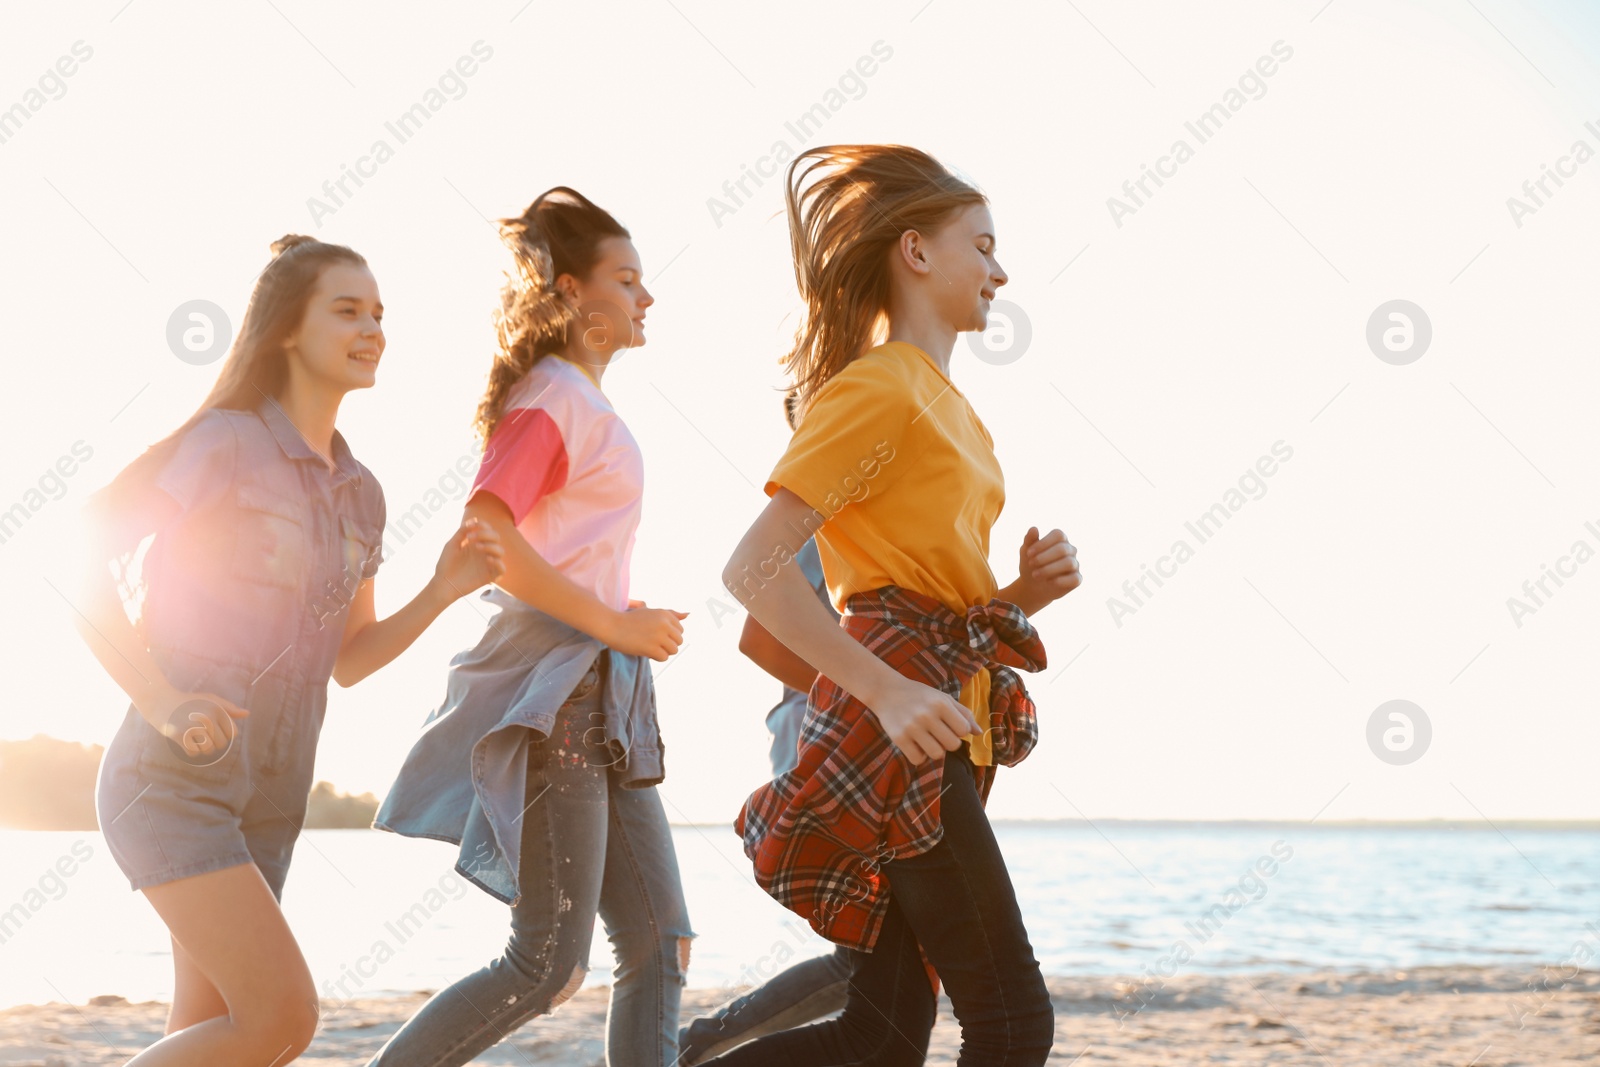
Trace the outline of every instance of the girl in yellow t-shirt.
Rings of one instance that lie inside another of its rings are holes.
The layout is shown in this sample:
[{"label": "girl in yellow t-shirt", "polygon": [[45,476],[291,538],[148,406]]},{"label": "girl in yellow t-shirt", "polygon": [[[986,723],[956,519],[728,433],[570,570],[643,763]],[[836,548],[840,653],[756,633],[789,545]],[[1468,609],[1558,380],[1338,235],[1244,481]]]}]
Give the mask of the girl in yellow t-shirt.
[{"label": "girl in yellow t-shirt", "polygon": [[[989,532],[1004,503],[1004,482],[988,431],[949,374],[956,334],[985,329],[988,307],[1007,277],[995,257],[995,228],[985,196],[926,154],[904,146],[823,146],[800,154],[788,170],[786,196],[797,282],[807,310],[785,364],[798,391],[799,427],[764,487],[771,498],[732,556],[722,578],[760,624],[822,674],[811,692],[797,768],[753,793],[737,824],[762,886],[829,938],[854,950],[847,1006],[838,1020],[768,1036],[707,1062],[721,1064],[921,1063],[936,1003],[925,965],[936,971],[964,1025],[960,1064],[1043,1064],[1053,1043],[1053,1010],[983,805],[996,765],[1020,762],[1036,738],[1032,703],[1011,667],[1040,670],[1045,651],[1027,618],[1080,584],[1075,549],[1060,531],[1029,530],[1020,548],[1018,579],[1001,589],[988,566]],[[791,560],[814,533],[839,625],[834,625]]]}]

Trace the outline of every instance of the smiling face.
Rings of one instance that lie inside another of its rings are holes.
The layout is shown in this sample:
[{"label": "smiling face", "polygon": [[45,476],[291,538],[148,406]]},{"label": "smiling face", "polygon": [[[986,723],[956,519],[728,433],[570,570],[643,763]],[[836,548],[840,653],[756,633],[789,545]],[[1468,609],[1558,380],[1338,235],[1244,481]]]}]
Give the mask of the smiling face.
[{"label": "smiling face", "polygon": [[377,365],[387,343],[382,328],[383,308],[374,276],[365,266],[349,263],[333,263],[322,270],[308,300],[301,322],[284,344],[289,359],[303,373],[341,392],[374,386]]},{"label": "smiling face", "polygon": [[568,353],[607,358],[621,349],[645,344],[644,323],[646,310],[655,301],[644,285],[638,252],[629,238],[610,236],[597,243],[598,257],[587,278],[581,281],[566,273],[557,278],[557,286],[578,311],[579,321],[569,327]]},{"label": "smiling face", "polygon": [[1006,284],[1008,277],[995,257],[995,226],[987,204],[979,202],[960,210],[938,229],[925,237],[921,247],[931,268],[929,277],[934,301],[943,318],[958,332],[986,330],[989,308],[999,286]]}]

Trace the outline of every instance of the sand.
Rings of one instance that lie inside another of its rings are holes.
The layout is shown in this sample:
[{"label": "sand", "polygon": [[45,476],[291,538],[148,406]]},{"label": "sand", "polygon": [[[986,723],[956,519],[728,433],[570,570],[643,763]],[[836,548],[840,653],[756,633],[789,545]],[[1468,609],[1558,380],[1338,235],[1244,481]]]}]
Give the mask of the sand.
[{"label": "sand", "polygon": [[[1600,1065],[1600,972],[1461,967],[1420,968],[1409,972],[1264,974],[1225,977],[1180,975],[1154,990],[1131,979],[1051,978],[1057,1018],[1053,1063],[1142,1065],[1173,1064],[1317,1064],[1341,1067],[1451,1065],[1457,1067]],[[0,1065],[42,1067],[119,1064],[160,1036],[166,1009],[160,1002],[134,1003],[109,995],[85,1005],[24,1006],[0,1012]],[[607,989],[586,989],[551,1016],[535,1020],[475,1063],[513,1065],[600,1065]],[[317,1041],[298,1062],[361,1066],[423,999],[420,995],[329,1004]],[[960,1034],[944,1001],[927,1062],[953,1064]],[[685,996],[685,1018],[713,1009],[737,991],[689,990]]]}]

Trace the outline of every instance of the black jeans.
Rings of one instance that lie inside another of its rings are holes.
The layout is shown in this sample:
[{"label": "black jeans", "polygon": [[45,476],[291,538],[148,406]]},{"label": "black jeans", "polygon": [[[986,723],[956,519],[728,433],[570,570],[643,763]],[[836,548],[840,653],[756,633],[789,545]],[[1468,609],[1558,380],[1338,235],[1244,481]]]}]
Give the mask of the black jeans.
[{"label": "black jeans", "polygon": [[878,1067],[924,1063],[936,1004],[918,949],[925,950],[950,998],[962,1032],[960,1067],[1036,1067],[1047,1060],[1055,1034],[1052,1004],[1024,928],[1013,887],[977,791],[966,744],[945,758],[941,804],[942,842],[920,856],[890,859],[883,866],[892,897],[879,938],[872,953],[851,952],[852,968],[845,1011],[836,1019],[769,1035],[706,1062],[706,1067],[791,1067],[847,1064]]}]

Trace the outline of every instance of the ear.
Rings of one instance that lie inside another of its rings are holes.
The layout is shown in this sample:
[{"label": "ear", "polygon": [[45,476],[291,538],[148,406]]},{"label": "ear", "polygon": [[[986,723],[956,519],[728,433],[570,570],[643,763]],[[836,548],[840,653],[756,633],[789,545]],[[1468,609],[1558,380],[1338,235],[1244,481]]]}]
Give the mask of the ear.
[{"label": "ear", "polygon": [[578,282],[570,273],[563,273],[556,278],[555,285],[557,289],[565,299],[574,305],[578,304]]},{"label": "ear", "polygon": [[897,246],[897,252],[902,263],[913,272],[926,275],[932,269],[925,256],[923,237],[918,230],[911,229],[901,233]]}]

